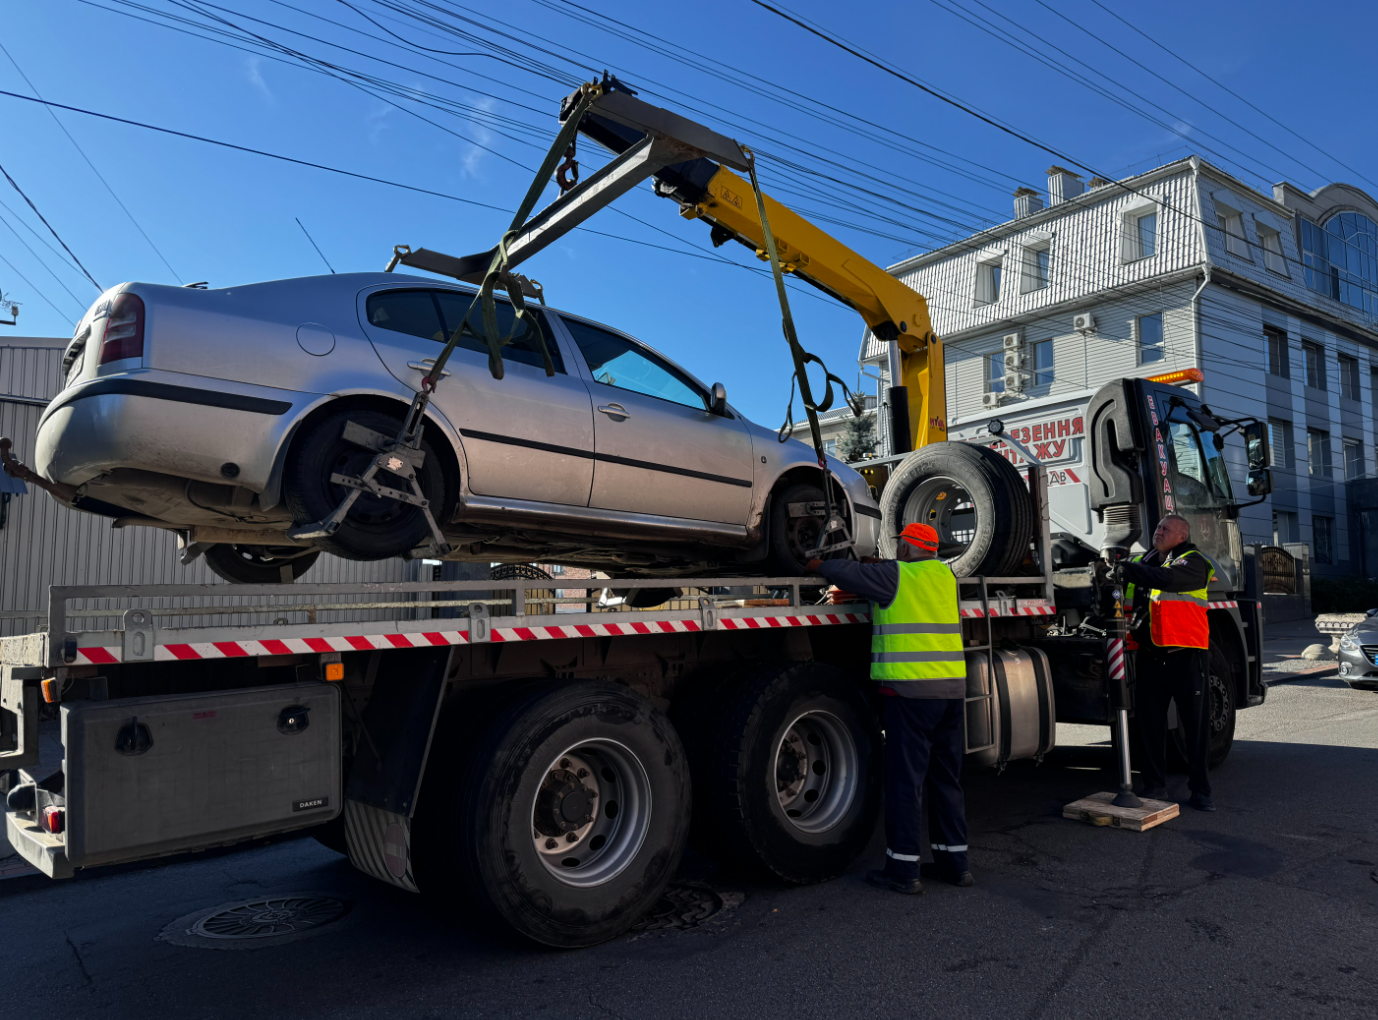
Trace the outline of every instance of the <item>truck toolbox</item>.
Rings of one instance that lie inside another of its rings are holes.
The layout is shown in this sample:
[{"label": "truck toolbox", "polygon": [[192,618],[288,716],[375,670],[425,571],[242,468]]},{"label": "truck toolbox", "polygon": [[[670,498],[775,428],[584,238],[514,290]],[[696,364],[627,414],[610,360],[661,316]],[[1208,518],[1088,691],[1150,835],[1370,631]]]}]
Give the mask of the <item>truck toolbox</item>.
[{"label": "truck toolbox", "polygon": [[133,859],[267,835],[318,824],[338,815],[341,805],[340,698],[336,688],[323,684],[300,684],[207,693],[68,703],[62,706],[63,743],[66,755],[66,857],[76,867]]}]

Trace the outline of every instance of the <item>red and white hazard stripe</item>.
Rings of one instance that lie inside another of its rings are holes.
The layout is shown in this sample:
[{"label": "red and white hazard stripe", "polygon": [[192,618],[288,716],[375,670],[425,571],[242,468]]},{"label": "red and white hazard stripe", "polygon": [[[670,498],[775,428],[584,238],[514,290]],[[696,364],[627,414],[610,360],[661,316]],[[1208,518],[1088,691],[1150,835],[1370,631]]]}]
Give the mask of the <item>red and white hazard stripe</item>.
[{"label": "red and white hazard stripe", "polygon": [[1208,602],[1208,610],[1234,608],[1238,608],[1238,602],[1233,600],[1217,601]]},{"label": "red and white hazard stripe", "polygon": [[1115,680],[1124,679],[1125,675],[1125,643],[1123,639],[1115,638],[1108,641],[1107,658],[1110,678]]},{"label": "red and white hazard stripe", "polygon": [[[430,632],[367,634],[334,637],[288,638],[276,640],[157,644],[154,649],[154,662],[285,655],[292,654],[419,648],[468,643],[468,630],[446,630]],[[630,636],[701,631],[701,623],[692,620],[636,620],[631,622],[522,627],[492,627],[489,640],[494,643],[616,636]],[[869,613],[832,613],[791,616],[721,617],[718,625],[725,630],[767,629],[869,622]],[[94,646],[77,648],[76,665],[98,665],[122,662],[121,646]]]},{"label": "red and white hazard stripe", "polygon": [[960,615],[966,618],[1001,617],[1030,616],[1038,616],[1053,615],[1056,611],[1054,606],[1046,603],[1031,604],[1008,607],[1002,611],[998,606],[991,606],[988,612],[978,607],[974,608],[962,609]]}]

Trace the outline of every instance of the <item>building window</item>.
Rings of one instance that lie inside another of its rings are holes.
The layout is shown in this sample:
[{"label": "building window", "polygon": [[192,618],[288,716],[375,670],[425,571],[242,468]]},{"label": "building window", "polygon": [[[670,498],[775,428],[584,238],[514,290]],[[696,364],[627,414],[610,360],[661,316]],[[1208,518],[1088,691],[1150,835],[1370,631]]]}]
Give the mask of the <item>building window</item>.
[{"label": "building window", "polygon": [[1216,202],[1216,208],[1218,225],[1224,237],[1226,249],[1229,253],[1247,259],[1251,258],[1249,247],[1245,233],[1242,213],[1223,204]]},{"label": "building window", "polygon": [[1156,253],[1157,229],[1157,216],[1156,211],[1137,217],[1134,222],[1137,258],[1148,258]]},{"label": "building window", "polygon": [[1001,276],[1002,265],[1000,261],[977,263],[976,288],[975,300],[979,304],[989,304],[997,302],[1000,296]]},{"label": "building window", "polygon": [[1344,477],[1347,482],[1361,477],[1364,473],[1364,464],[1361,441],[1352,439],[1343,439],[1342,444],[1344,471]]},{"label": "building window", "polygon": [[1291,470],[1294,465],[1294,444],[1292,424],[1285,420],[1270,418],[1268,422],[1270,444],[1272,460],[1271,466],[1285,470]]},{"label": "building window", "polygon": [[1320,345],[1307,341],[1303,341],[1302,346],[1304,365],[1304,380],[1306,386],[1319,390],[1326,390],[1325,377],[1324,350]]},{"label": "building window", "polygon": [[1033,344],[1033,386],[1050,385],[1054,380],[1054,352],[1052,339]]},{"label": "building window", "polygon": [[1290,359],[1287,340],[1287,333],[1280,329],[1265,326],[1264,331],[1268,357],[1268,370],[1270,374],[1282,378],[1290,378]]},{"label": "building window", "polygon": [[1329,431],[1315,429],[1308,429],[1308,462],[1309,474],[1315,477],[1332,478],[1331,444]]},{"label": "building window", "polygon": [[564,565],[554,564],[549,566],[549,571],[552,576],[560,576],[565,573],[565,569]]},{"label": "building window", "polygon": [[1273,545],[1281,545],[1285,543],[1298,542],[1300,538],[1298,516],[1296,512],[1279,510],[1273,512]]},{"label": "building window", "polygon": [[1163,360],[1165,356],[1163,318],[1161,312],[1150,315],[1142,316],[1137,319],[1137,327],[1140,364],[1152,364]]},{"label": "building window", "polygon": [[1025,247],[1024,275],[1022,291],[1026,293],[1047,288],[1050,280],[1051,256],[1050,246],[1046,245],[1039,247]]},{"label": "building window", "polygon": [[1289,276],[1282,247],[1281,236],[1279,232],[1260,223],[1256,219],[1255,224],[1263,251],[1264,262],[1267,269],[1282,276]]},{"label": "building window", "polygon": [[1334,563],[1333,518],[1321,516],[1313,516],[1314,558],[1318,563],[1329,564]]},{"label": "building window", "polygon": [[1358,402],[1361,398],[1359,364],[1358,359],[1344,355],[1338,355],[1341,396]]},{"label": "building window", "polygon": [[1302,254],[1307,287],[1371,314],[1378,314],[1378,224],[1359,213],[1345,212],[1331,217],[1323,227],[1302,219]]},{"label": "building window", "polygon": [[1005,372],[1003,351],[987,355],[987,391],[993,393],[1005,393],[1004,377]]},{"label": "building window", "polygon": [[836,455],[837,440],[835,439],[827,439],[823,441],[823,447],[826,455],[835,457]]}]

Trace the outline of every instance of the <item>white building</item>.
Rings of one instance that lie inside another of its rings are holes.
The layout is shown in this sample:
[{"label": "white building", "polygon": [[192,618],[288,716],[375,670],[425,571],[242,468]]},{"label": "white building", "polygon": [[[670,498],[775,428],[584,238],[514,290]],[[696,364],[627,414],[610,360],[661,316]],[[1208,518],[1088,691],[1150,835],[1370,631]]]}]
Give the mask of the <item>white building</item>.
[{"label": "white building", "polygon": [[[995,403],[1027,410],[1083,398],[1114,378],[1198,367],[1206,380],[1194,389],[1222,417],[1254,415],[1272,422],[1275,490],[1269,500],[1245,510],[1239,523],[1245,543],[1306,542],[1316,574],[1378,573],[1378,509],[1346,499],[1346,483],[1371,472],[1376,447],[1374,401],[1378,388],[1378,202],[1356,187],[1335,183],[1308,195],[1284,182],[1265,195],[1194,156],[1116,183],[1095,178],[1085,187],[1077,175],[1051,167],[1048,200],[1026,188],[1015,193],[1015,219],[890,268],[929,301],[935,332],[945,340],[949,429],[996,417]],[[1021,334],[1029,373],[1019,393],[1005,387],[1003,336]],[[859,360],[886,376],[885,349],[867,334]],[[1244,492],[1242,452],[1232,445],[1235,491]],[[880,409],[881,455],[890,452],[887,409]]]}]

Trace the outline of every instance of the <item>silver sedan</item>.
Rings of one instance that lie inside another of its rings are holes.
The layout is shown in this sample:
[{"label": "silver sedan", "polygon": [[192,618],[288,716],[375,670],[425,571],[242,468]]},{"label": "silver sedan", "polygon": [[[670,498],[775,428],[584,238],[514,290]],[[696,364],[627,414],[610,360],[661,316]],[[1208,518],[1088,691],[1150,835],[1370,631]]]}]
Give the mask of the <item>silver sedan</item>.
[{"label": "silver sedan", "polygon": [[[68,504],[121,522],[176,530],[192,556],[202,551],[221,575],[244,582],[298,577],[322,549],[360,560],[406,555],[428,539],[424,514],[413,505],[371,495],[359,499],[336,534],[309,542],[289,539],[287,529],[325,517],[349,491],[331,478],[360,473],[373,454],[344,437],[346,423],[394,436],[416,388],[451,334],[462,333],[428,413],[420,481],[457,559],[491,562],[553,561],[605,570],[614,576],[742,573],[799,574],[823,524],[821,476],[812,449],[749,422],[728,403],[721,385],[708,386],[639,340],[599,323],[546,307],[535,312],[555,366],[548,376],[533,336],[521,334],[504,350],[505,377],[493,379],[470,287],[399,274],[365,273],[309,277],[210,290],[132,283],[108,290],[81,320],[66,354],[67,383],[40,420],[36,466]],[[833,494],[856,540],[855,556],[874,553],[881,513],[859,473],[832,459]],[[499,327],[511,333],[513,308],[499,300]],[[378,480],[401,490],[405,484],[384,474]]]}]

